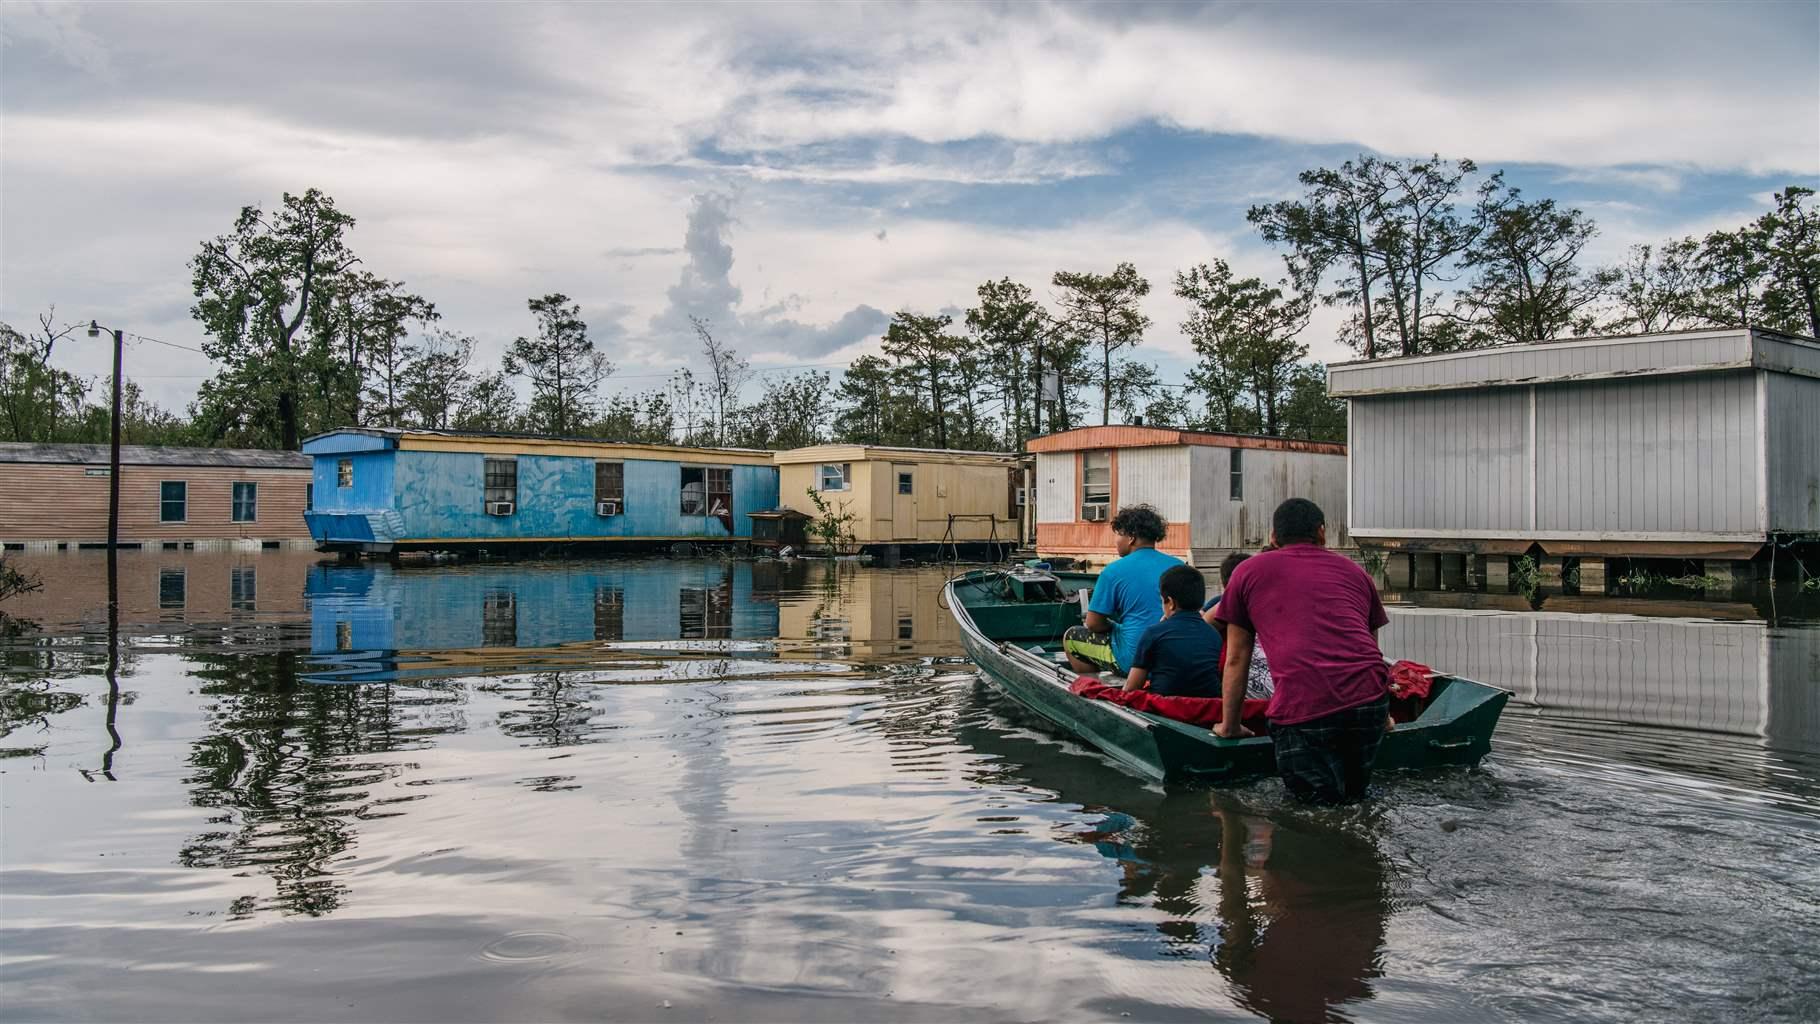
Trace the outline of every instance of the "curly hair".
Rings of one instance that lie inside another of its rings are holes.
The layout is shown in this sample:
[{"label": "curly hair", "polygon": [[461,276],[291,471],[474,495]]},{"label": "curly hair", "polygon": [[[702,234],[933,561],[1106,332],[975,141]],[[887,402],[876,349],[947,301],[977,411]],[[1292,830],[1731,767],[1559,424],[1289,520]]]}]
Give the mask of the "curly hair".
[{"label": "curly hair", "polygon": [[1153,544],[1160,543],[1166,535],[1168,525],[1155,508],[1147,504],[1123,506],[1110,523],[1113,532]]}]

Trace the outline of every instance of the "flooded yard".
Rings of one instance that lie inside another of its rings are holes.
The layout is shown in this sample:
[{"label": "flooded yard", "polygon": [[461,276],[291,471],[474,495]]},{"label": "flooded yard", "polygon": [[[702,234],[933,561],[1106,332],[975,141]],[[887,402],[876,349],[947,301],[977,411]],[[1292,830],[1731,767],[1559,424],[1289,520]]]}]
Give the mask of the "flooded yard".
[{"label": "flooded yard", "polygon": [[703,559],[391,567],[316,563],[314,555],[123,555],[121,667],[109,685],[103,560],[92,553],[18,560],[44,575],[45,591],[12,601],[0,683],[0,1017],[11,1020],[1206,1020],[1814,1020],[1820,1004],[1820,609],[1582,602],[1533,608],[1477,596],[1394,597],[1386,651],[1516,691],[1488,759],[1477,770],[1379,777],[1380,799],[1359,809],[1307,810],[1287,804],[1275,780],[1220,790],[1152,786],[1010,707],[967,664],[939,595],[947,570]]}]

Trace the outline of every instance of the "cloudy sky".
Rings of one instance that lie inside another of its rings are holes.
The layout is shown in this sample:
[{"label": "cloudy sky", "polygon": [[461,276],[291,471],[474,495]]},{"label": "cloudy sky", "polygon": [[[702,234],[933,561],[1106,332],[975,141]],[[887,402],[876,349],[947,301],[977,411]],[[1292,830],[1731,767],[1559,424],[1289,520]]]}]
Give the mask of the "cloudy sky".
[{"label": "cloudy sky", "polygon": [[[1172,272],[1213,256],[1273,277],[1279,264],[1243,221],[1247,205],[1294,195],[1296,172],[1368,152],[1474,158],[1526,189],[1583,207],[1601,226],[1595,260],[1613,260],[1631,243],[1737,224],[1763,210],[1772,190],[1820,176],[1820,3],[1395,4],[702,6],[367,4],[292,6],[207,4],[36,5],[9,0],[0,15],[0,319],[23,327],[54,302],[59,320],[97,320],[179,345],[199,345],[185,265],[203,239],[227,231],[238,208],[318,186],[359,220],[350,240],[369,268],[432,299],[449,327],[478,336],[486,364],[531,323],[524,300],[554,290],[574,296],[625,387],[649,387],[690,358],[685,313],[708,316],[756,367],[839,366],[874,346],[888,310],[965,307],[980,281],[1008,275],[1046,291],[1052,272],[1134,262],[1154,283],[1145,353],[1175,380],[1187,363]],[[139,341],[129,352],[128,374],[165,405],[182,406],[210,371],[201,354]],[[83,338],[59,358],[70,369],[103,373],[107,353]],[[1319,322],[1307,337],[1317,359],[1343,356]]]}]

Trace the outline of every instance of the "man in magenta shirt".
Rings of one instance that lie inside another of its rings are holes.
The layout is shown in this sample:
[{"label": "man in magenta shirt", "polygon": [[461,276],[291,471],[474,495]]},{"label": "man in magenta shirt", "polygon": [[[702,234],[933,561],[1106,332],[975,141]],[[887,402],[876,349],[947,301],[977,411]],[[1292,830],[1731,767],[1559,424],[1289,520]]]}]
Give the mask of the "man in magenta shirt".
[{"label": "man in magenta shirt", "polygon": [[1239,720],[1253,644],[1260,641],[1269,651],[1275,690],[1267,710],[1279,773],[1292,796],[1313,803],[1348,803],[1364,798],[1374,758],[1388,724],[1388,669],[1377,642],[1377,631],[1389,621],[1372,579],[1356,562],[1325,548],[1324,514],[1312,501],[1295,497],[1282,503],[1273,513],[1272,549],[1240,564],[1217,606],[1216,616],[1228,625],[1223,720],[1212,730],[1224,739],[1249,735]]}]

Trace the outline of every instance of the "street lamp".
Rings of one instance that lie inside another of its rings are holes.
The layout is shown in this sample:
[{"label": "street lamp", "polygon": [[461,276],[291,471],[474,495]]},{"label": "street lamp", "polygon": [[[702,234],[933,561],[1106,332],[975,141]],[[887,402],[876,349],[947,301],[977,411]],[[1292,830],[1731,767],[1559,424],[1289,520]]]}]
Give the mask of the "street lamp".
[{"label": "street lamp", "polygon": [[[112,383],[111,447],[110,454],[110,491],[108,533],[109,608],[117,607],[117,559],[119,519],[123,330],[113,329],[114,353]],[[104,330],[93,318],[86,332],[90,338],[100,337]]]}]

